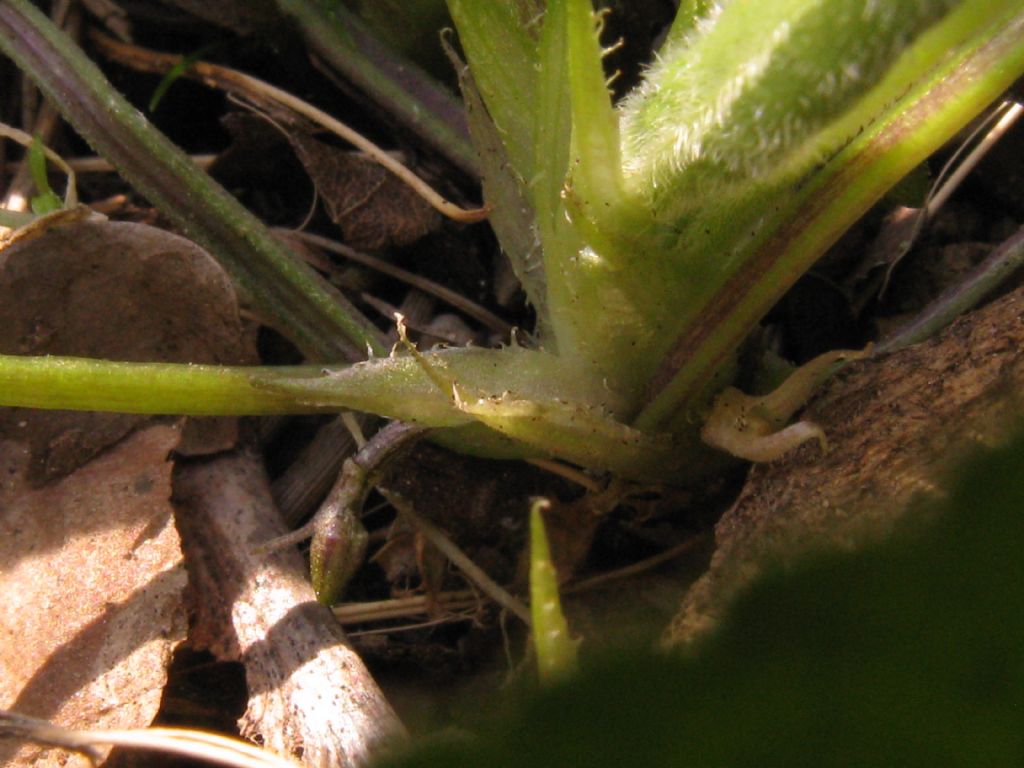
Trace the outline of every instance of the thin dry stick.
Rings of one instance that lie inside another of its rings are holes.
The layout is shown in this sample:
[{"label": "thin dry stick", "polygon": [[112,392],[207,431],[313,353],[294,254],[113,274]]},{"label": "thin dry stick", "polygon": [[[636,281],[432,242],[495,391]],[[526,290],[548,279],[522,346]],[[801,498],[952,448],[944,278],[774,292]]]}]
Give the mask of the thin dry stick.
[{"label": "thin dry stick", "polygon": [[81,0],[81,4],[86,7],[94,17],[121,40],[128,41],[132,38],[132,27],[126,11],[113,0]]},{"label": "thin dry stick", "polygon": [[539,458],[526,459],[526,462],[546,471],[564,478],[581,486],[592,493],[599,493],[605,489],[605,483],[570,465],[554,460]]},{"label": "thin dry stick", "polygon": [[317,603],[308,582],[308,567],[297,551],[284,551],[269,557],[257,553],[253,543],[277,537],[286,530],[271,501],[267,479],[260,459],[248,453],[232,453],[176,467],[174,484],[180,533],[188,559],[190,589],[194,590],[195,617],[190,639],[199,647],[208,648],[220,658],[245,662],[250,704],[240,724],[243,735],[261,738],[263,744],[282,754],[301,754],[304,765],[361,766],[386,745],[405,733],[390,706],[327,608]]},{"label": "thin dry stick", "polygon": [[411,624],[363,630],[348,633],[349,638],[356,638],[377,635],[388,635],[400,632],[412,631],[459,622],[473,621],[476,616],[475,612],[471,611],[458,614],[447,614],[438,618]]},{"label": "thin dry stick", "polygon": [[484,572],[456,545],[439,528],[416,512],[411,505],[398,495],[383,488],[377,487],[381,494],[440,551],[477,587],[487,596],[522,620],[530,626],[530,612],[525,604],[498,584]]},{"label": "thin dry stick", "polygon": [[[985,119],[957,149],[943,167],[931,188],[921,209],[917,212],[911,232],[888,267],[879,294],[884,294],[896,267],[910,250],[927,223],[933,219],[970,173],[1024,113],[1024,107],[1015,102],[1003,102]],[[970,144],[982,131],[988,131],[961,162],[960,158]]]},{"label": "thin dry stick", "polygon": [[[209,86],[226,91],[260,104],[268,104],[289,109],[331,132],[353,145],[401,180],[439,212],[453,220],[469,223],[486,219],[488,208],[465,209],[444,198],[427,183],[385,151],[350,127],[323,111],[285,91],[239,71],[205,62],[193,62],[184,73]],[[94,30],[90,36],[101,52],[115,60],[143,71],[164,73],[179,65],[185,57],[156,52],[120,42]]]},{"label": "thin dry stick", "polygon": [[[996,122],[975,147],[956,167],[930,197],[925,210],[925,216],[931,218],[945,203],[966,177],[1020,118],[1024,109],[1019,103],[1003,102],[994,113],[993,119],[998,118]],[[954,163],[961,150],[958,150],[949,163]],[[950,167],[946,166],[940,176],[940,181]]]},{"label": "thin dry stick", "polygon": [[362,253],[330,239],[309,233],[276,228],[275,232],[319,247],[393,277],[436,297],[504,336],[510,336],[514,330],[511,325],[484,308],[461,295],[441,285],[368,254]]},{"label": "thin dry stick", "polygon": [[[84,157],[67,158],[65,162],[71,169],[80,174],[91,173],[115,173],[116,169],[106,158],[95,156],[82,156]],[[206,169],[213,165],[218,156],[214,154],[197,154],[190,155],[190,159],[201,168]]]}]

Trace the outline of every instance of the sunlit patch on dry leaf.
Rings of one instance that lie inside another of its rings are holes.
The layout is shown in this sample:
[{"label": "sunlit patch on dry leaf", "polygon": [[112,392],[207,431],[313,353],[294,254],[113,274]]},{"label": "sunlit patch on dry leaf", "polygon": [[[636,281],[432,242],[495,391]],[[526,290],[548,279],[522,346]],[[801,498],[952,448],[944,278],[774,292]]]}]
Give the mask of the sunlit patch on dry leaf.
[{"label": "sunlit patch on dry leaf", "polygon": [[[76,728],[125,728],[149,725],[158,709],[171,652],[184,637],[186,626],[182,597],[186,579],[169,501],[171,466],[167,456],[177,443],[180,429],[170,426],[155,426],[131,436],[65,478],[42,488],[30,488],[25,478],[29,457],[27,448],[10,441],[0,441],[0,594],[5,595],[0,610],[0,706]],[[36,747],[17,748],[13,742],[0,741],[0,765],[85,766],[86,759]]]}]

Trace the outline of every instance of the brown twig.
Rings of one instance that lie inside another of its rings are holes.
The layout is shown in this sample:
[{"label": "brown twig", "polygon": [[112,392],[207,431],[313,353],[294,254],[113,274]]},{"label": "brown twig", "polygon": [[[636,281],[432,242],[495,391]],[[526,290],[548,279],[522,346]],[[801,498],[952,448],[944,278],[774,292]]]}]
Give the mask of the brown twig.
[{"label": "brown twig", "polygon": [[282,754],[301,754],[305,765],[362,765],[387,742],[403,734],[402,726],[328,609],[315,601],[302,556],[290,549],[270,556],[258,554],[256,544],[285,533],[284,526],[272,502],[262,462],[246,453],[234,453],[196,464],[178,465],[174,481],[178,526],[183,542],[193,597],[195,620],[191,638],[194,645],[208,648],[220,657],[243,661],[251,700],[241,724],[243,733]]}]

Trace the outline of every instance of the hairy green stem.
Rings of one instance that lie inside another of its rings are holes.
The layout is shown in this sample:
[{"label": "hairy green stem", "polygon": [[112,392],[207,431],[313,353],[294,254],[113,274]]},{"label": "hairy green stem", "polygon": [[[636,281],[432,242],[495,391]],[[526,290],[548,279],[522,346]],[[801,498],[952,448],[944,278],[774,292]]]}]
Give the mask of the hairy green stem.
[{"label": "hairy green stem", "polygon": [[[633,423],[638,429],[649,430],[682,425],[713,379],[753,327],[797,278],[892,185],[925,159],[1007,89],[1024,67],[1024,13],[1017,11],[992,22],[992,29],[980,29],[927,78],[916,84],[902,101],[903,109],[887,112],[883,119],[868,128],[818,172],[785,209],[774,214],[782,225],[758,242],[750,257],[702,303],[688,310],[694,319],[676,339],[651,384],[649,401]],[[962,30],[948,29],[950,36],[962,35]],[[942,44],[941,34],[931,44]]]},{"label": "hairy green stem", "polygon": [[293,341],[307,356],[324,361],[351,361],[364,357],[367,346],[381,353],[384,348],[375,330],[341,294],[300,261],[268,232],[265,226],[203,172],[119,94],[80,49],[26,0],[4,0],[0,5],[0,50],[26,72],[76,129],[139,193],[143,194],[191,238],[211,252],[245,293],[261,317]]}]

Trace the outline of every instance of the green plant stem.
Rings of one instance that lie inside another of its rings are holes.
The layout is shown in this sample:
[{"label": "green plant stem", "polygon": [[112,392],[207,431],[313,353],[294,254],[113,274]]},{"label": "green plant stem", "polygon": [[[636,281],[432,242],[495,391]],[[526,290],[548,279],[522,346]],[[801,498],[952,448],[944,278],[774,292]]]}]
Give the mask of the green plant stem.
[{"label": "green plant stem", "polygon": [[462,105],[452,94],[419,67],[377,39],[356,16],[344,8],[339,0],[277,0],[278,8],[297,23],[311,49],[334,69],[366,94],[384,114],[410,130],[471,178],[478,176],[476,155],[470,143]]},{"label": "green plant stem", "polygon": [[367,347],[382,354],[385,348],[374,329],[340,293],[301,262],[269,233],[262,223],[205,174],[119,94],[81,50],[26,0],[5,0],[0,3],[0,50],[26,72],[76,129],[140,193],[144,195],[189,237],[207,249],[222,265],[264,320],[292,340],[309,358],[325,361],[352,361],[363,358]]},{"label": "green plant stem", "polygon": [[174,415],[251,415],[337,412],[337,407],[311,405],[288,393],[253,384],[254,378],[271,383],[276,377],[310,373],[308,368],[266,367],[236,367],[158,363],[122,363],[79,358],[11,356],[0,355],[0,388],[5,406],[52,408],[59,404],[60,409]]},{"label": "green plant stem", "polygon": [[[801,190],[787,210],[778,213],[778,221],[790,222],[759,243],[756,251],[693,313],[695,319],[677,338],[652,383],[650,399],[633,423],[636,428],[647,431],[681,425],[700,402],[717,371],[727,362],[749,332],[794,281],[890,187],[942,145],[952,135],[1005,91],[1024,67],[1024,13],[1016,11],[1005,18],[993,21],[993,29],[981,29],[966,43],[961,43],[931,76],[916,84],[904,100],[905,109],[892,111],[849,144]],[[950,37],[962,34],[960,30],[946,29]],[[944,42],[940,35],[932,43],[937,46]]]}]

